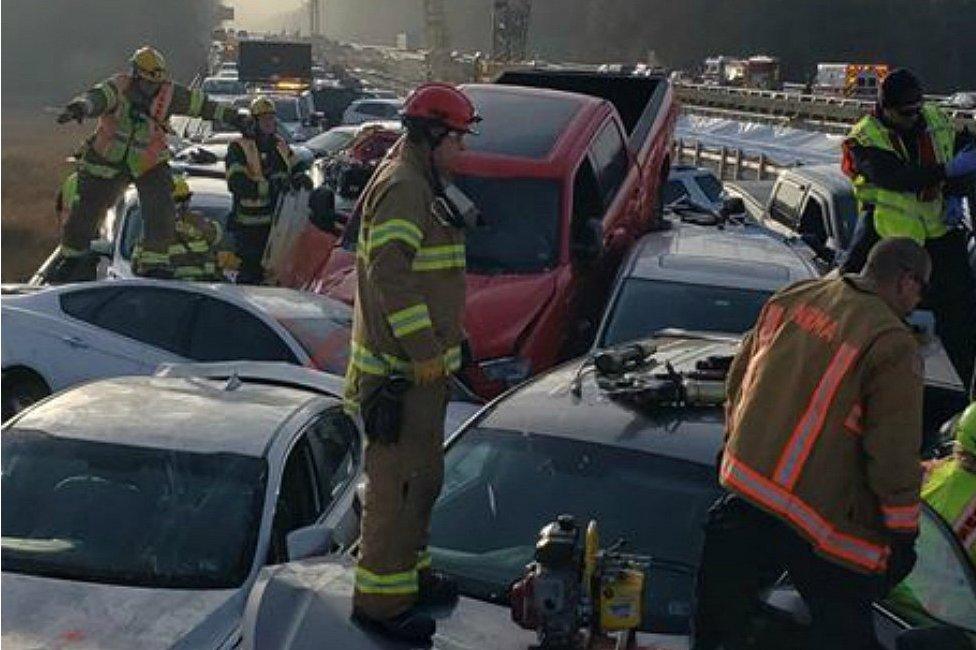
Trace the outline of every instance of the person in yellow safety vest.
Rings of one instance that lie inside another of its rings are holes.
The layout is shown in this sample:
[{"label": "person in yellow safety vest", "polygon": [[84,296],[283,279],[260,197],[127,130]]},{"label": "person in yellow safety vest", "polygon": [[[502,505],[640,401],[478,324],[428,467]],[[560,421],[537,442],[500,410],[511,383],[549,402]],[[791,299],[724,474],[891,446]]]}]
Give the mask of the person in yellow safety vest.
[{"label": "person in yellow safety vest", "polygon": [[295,153],[278,133],[275,104],[269,97],[259,96],[252,101],[250,107],[251,122],[242,130],[242,136],[229,144],[226,156],[226,176],[229,189],[233,196],[233,212],[230,226],[236,234],[238,242],[238,253],[242,261],[238,283],[257,284],[262,281],[264,273],[261,262],[267,243],[279,195],[289,187],[311,187],[311,179],[305,174]]},{"label": "person in yellow safety vest", "polygon": [[[220,261],[233,264],[230,258],[220,256],[218,250],[223,234],[220,224],[191,209],[192,192],[184,176],[174,176],[174,186],[173,197],[176,208],[176,219],[175,224],[176,242],[171,248],[170,260],[172,277],[176,279],[213,282],[224,280]],[[141,244],[137,244],[134,250],[134,256],[139,250]]]},{"label": "person in yellow safety vest", "polygon": [[754,329],[746,336],[727,374],[726,439],[720,462],[720,483],[729,492],[709,511],[698,579],[692,650],[746,648],[754,631],[750,624],[763,588],[786,570],[812,613],[809,648],[875,649],[872,603],[905,577],[914,565],[920,513],[923,370],[916,340],[903,319],[917,306],[932,266],[925,249],[907,237],[880,241],[871,251],[862,274],[799,282],[778,292],[764,305]]},{"label": "person in yellow safety vest", "polygon": [[955,426],[955,442],[952,456],[933,462],[927,467],[922,489],[922,498],[950,525],[974,564],[976,564],[976,401],[963,410]]},{"label": "person in yellow safety vest", "polygon": [[840,258],[840,267],[843,273],[859,272],[868,251],[879,238],[909,237],[926,247],[933,261],[932,284],[921,307],[932,310],[936,319],[936,329],[959,376],[967,386],[973,380],[976,355],[976,284],[967,254],[966,231],[961,225],[963,218],[962,198],[976,188],[976,138],[964,131],[957,134],[950,118],[934,104],[925,102],[921,85],[909,70],[899,69],[890,73],[880,84],[878,102],[873,112],[863,117],[850,131],[842,146],[842,170],[851,178],[861,214],[848,249]]},{"label": "person in yellow safety vest", "polygon": [[449,603],[457,598],[457,584],[432,570],[427,544],[431,511],[443,482],[443,429],[450,373],[460,368],[465,281],[464,216],[444,194],[443,179],[452,172],[465,136],[479,119],[470,98],[452,85],[435,83],[418,86],[405,101],[402,117],[406,132],[369,182],[361,197],[362,218],[357,249],[357,288],[345,392],[346,411],[361,415],[367,440],[366,455],[367,488],[362,518],[360,554],[355,575],[353,618],[389,636],[412,642],[426,643],[435,631],[435,621],[416,605]]},{"label": "person in yellow safety vest", "polygon": [[168,162],[170,155],[166,139],[170,131],[168,120],[171,115],[180,114],[236,124],[236,113],[231,107],[213,102],[200,90],[187,88],[169,80],[164,58],[157,50],[147,46],[135,51],[130,60],[131,72],[117,74],[103,81],[69,103],[56,120],[61,123],[98,116],[98,128],[84,143],[78,162],[78,201],[63,227],[57,262],[45,270],[43,280],[53,283],[95,278],[89,246],[106,211],[131,182],[135,183],[145,215],[144,237],[139,257],[133,259],[133,271],[140,275],[169,277],[171,247],[175,241],[174,206],[172,196],[173,180]]}]

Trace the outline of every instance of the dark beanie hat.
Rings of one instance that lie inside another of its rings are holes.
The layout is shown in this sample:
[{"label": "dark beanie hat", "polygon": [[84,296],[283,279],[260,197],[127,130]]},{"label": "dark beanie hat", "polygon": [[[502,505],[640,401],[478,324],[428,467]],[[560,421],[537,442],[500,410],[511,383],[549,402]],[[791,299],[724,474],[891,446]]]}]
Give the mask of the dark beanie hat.
[{"label": "dark beanie hat", "polygon": [[907,69],[899,68],[889,73],[884,79],[879,87],[878,101],[883,108],[895,108],[921,102],[923,98],[923,93],[920,82],[914,74]]}]

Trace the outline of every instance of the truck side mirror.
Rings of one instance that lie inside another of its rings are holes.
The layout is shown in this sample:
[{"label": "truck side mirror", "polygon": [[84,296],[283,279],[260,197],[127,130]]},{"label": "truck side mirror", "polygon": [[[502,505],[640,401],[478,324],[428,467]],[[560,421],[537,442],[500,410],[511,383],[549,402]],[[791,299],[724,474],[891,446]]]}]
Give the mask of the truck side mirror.
[{"label": "truck side mirror", "polygon": [[310,222],[316,227],[325,232],[332,234],[336,234],[336,226],[335,197],[333,191],[324,186],[320,186],[312,191],[309,196]]},{"label": "truck side mirror", "polygon": [[584,262],[590,262],[596,260],[603,251],[603,226],[600,220],[591,218],[587,220],[574,229],[573,238],[571,245],[572,252],[577,259]]},{"label": "truck side mirror", "polygon": [[728,197],[724,199],[722,207],[720,211],[722,216],[727,217],[746,213],[746,208],[743,199],[737,196],[735,197]]}]

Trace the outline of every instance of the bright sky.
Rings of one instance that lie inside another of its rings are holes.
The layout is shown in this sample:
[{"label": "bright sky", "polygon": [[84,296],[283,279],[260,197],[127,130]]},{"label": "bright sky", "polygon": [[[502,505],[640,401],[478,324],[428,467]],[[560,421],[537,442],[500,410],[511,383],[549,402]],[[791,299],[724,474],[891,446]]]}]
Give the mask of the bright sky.
[{"label": "bright sky", "polygon": [[296,9],[303,4],[302,0],[221,0],[226,4],[233,6],[235,10],[234,26],[238,28],[251,29],[264,29],[263,23],[271,16]]}]

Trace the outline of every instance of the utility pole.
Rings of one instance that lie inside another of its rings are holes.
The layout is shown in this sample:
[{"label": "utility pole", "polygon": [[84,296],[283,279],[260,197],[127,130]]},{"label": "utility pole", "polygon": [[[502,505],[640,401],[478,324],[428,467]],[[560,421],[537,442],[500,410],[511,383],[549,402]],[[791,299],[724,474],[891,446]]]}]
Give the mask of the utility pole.
[{"label": "utility pole", "polygon": [[443,0],[423,0],[426,44],[428,50],[427,75],[429,80],[444,80],[448,61],[450,56],[449,45],[449,37]]}]

